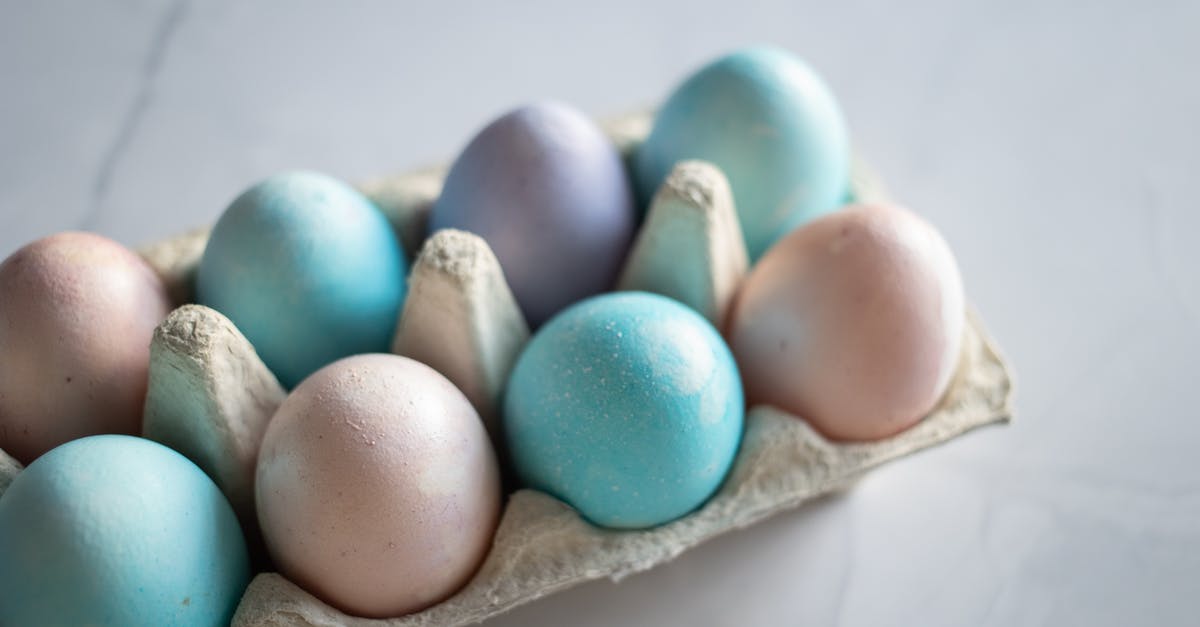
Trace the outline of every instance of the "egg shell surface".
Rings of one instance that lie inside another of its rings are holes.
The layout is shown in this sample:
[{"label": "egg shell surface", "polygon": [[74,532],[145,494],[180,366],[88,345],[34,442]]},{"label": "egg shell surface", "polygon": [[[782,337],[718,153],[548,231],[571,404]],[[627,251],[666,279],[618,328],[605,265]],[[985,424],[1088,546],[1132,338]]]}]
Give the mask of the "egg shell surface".
[{"label": "egg shell surface", "polygon": [[565,306],[586,297],[612,288],[634,235],[636,216],[631,182],[616,147],[589,118],[568,106],[556,103],[539,103],[517,109],[497,119],[477,134],[455,161],[429,217],[430,232],[451,227],[480,235],[495,253],[516,298],[529,323],[536,327]]},{"label": "egg shell surface", "polygon": [[801,60],[782,49],[762,47],[739,50],[720,58],[689,76],[670,96],[658,112],[649,136],[634,155],[634,173],[641,204],[646,205],[678,161],[701,159],[716,164],[729,179],[750,259],[756,259],[776,240],[795,227],[841,206],[849,187],[850,156],[848,134],[840,108],[827,84]]},{"label": "egg shell surface", "polygon": [[720,486],[738,450],[744,423],[743,393],[734,359],[718,333],[708,321],[688,307],[665,297],[641,292],[621,292],[594,297],[570,307],[548,322],[534,337],[519,358],[506,391],[503,425],[517,472],[525,483],[566,501],[596,525],[617,528],[644,528],[671,521],[699,507]]},{"label": "egg shell surface", "polygon": [[949,245],[931,225],[906,209],[885,204],[854,205],[806,225],[779,241],[755,266],[741,288],[731,314],[729,341],[743,374],[749,403],[771,405],[803,418],[828,438],[847,441],[874,441],[907,429],[931,411],[946,389],[957,363],[965,321],[965,305],[961,277]]},{"label": "egg shell surface", "polygon": [[157,443],[125,435],[99,435],[72,441],[45,454],[18,475],[0,501],[0,625],[92,625],[110,627],[138,625],[227,626],[251,576],[246,543],[231,506],[210,478],[183,456]]},{"label": "egg shell surface", "polygon": [[387,351],[406,292],[407,262],[399,240],[383,214],[362,194],[336,179],[314,172],[291,172],[270,177],[241,194],[222,215],[212,233],[197,272],[197,301],[229,316],[284,386],[290,389],[315,370],[346,355]]},{"label": "egg shell surface", "polygon": [[342,359],[316,372],[289,395],[268,426],[258,461],[256,489],[258,516],[269,551],[282,573],[304,589],[348,613],[368,618],[395,617],[425,608],[457,591],[474,573],[488,552],[499,517],[501,497],[498,463],[482,422],[467,398],[444,377],[420,362],[394,355],[364,355]]},{"label": "egg shell surface", "polygon": [[161,280],[140,257],[115,241],[90,233],[64,232],[25,245],[0,265],[0,447],[25,465],[59,444],[88,435],[107,433],[139,434],[150,359],[149,345],[156,326],[172,308]]}]

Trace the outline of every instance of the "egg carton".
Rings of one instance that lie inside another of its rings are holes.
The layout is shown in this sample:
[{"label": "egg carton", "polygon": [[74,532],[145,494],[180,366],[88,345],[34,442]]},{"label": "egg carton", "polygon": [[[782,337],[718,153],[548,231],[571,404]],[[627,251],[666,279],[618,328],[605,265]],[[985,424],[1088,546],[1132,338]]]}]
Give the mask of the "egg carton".
[{"label": "egg carton", "polygon": [[[509,495],[490,553],[473,579],[453,596],[423,611],[394,619],[364,619],[345,615],[276,573],[259,573],[247,588],[232,622],[238,626],[415,626],[473,624],[578,583],[605,578],[616,581],[670,560],[706,539],[749,525],[844,486],[883,463],[950,440],[979,426],[1010,421],[1011,376],[975,312],[969,310],[956,374],[939,405],[917,425],[891,438],[871,443],[829,442],[798,418],[768,406],[751,407],[737,458],[722,487],[702,508],[678,520],[649,530],[615,531],[590,525],[565,503],[536,490],[520,489]],[[213,309],[190,304],[195,270],[209,233],[199,230],[149,246],[141,252],[166,281],[173,299],[181,305],[156,330],[151,349],[151,367],[144,422],[145,435],[177,449],[202,467],[225,492],[256,543],[253,479],[257,451],[267,424],[286,393],[233,323]],[[424,242],[427,212],[439,193],[447,168],[433,167],[360,185],[387,215],[408,251],[420,251],[410,273],[409,290],[391,350],[430,364],[456,384],[478,410],[495,439],[498,434],[498,402],[511,367],[530,334],[492,251],[481,238],[459,231],[440,231]],[[690,305],[720,328],[728,305],[749,266],[727,180],[717,168],[702,162],[681,162],[655,197],[624,267],[618,288],[659,292]],[[651,115],[641,113],[609,121],[604,128],[627,158],[649,131]],[[877,179],[861,164],[854,165],[851,197],[862,202],[887,199]],[[0,451],[0,493],[21,466]]]}]

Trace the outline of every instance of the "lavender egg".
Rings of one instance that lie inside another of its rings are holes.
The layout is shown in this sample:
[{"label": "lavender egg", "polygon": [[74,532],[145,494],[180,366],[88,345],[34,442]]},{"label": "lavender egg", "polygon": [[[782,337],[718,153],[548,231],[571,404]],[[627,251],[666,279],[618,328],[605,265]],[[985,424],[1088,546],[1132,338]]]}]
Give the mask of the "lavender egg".
[{"label": "lavender egg", "polygon": [[473,575],[488,552],[499,517],[501,492],[498,463],[482,422],[465,396],[448,380],[426,365],[401,356],[373,354],[346,358],[322,368],[300,384],[277,410],[265,434],[257,465],[256,504],[263,535],[272,558],[285,576],[311,593],[353,615],[373,618],[394,617],[423,609],[453,594]]},{"label": "lavender egg", "polygon": [[0,264],[0,448],[25,465],[57,445],[93,434],[139,434],[150,359],[149,345],[155,328],[172,308],[160,278],[139,256],[113,240],[89,233],[63,232],[26,245]]},{"label": "lavender egg", "polygon": [[617,149],[592,121],[571,107],[555,103],[539,103],[517,109],[497,119],[477,134],[455,161],[429,217],[430,232],[446,228],[465,230],[481,236],[493,249],[518,302],[530,324],[537,326],[571,303],[612,288],[637,226],[632,186]]},{"label": "lavender egg", "polygon": [[742,370],[749,403],[771,405],[801,417],[828,438],[844,441],[869,441],[891,436],[912,426],[932,410],[948,386],[958,359],[965,317],[962,280],[951,249],[935,228],[913,213],[894,205],[854,205],[816,220],[784,237],[767,251],[743,284],[732,310],[728,341]]}]

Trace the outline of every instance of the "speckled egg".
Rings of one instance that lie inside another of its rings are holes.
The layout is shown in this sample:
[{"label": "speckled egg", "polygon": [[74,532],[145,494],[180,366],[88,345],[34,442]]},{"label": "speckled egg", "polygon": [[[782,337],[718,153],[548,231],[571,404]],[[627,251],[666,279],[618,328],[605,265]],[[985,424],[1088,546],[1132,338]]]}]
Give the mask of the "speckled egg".
[{"label": "speckled egg", "polygon": [[517,301],[531,325],[537,326],[570,303],[612,288],[632,240],[636,218],[631,184],[617,149],[592,121],[574,109],[558,103],[540,103],[520,108],[499,118],[476,135],[454,163],[429,218],[430,232],[445,228],[465,229],[482,237],[495,252]]},{"label": "speckled egg", "polygon": [[538,332],[518,359],[506,392],[503,427],[516,469],[524,483],[564,500],[595,524],[616,528],[644,528],[664,523],[686,514],[703,504],[717,489],[730,468],[740,442],[744,419],[743,394],[733,357],[711,323],[686,306],[661,296],[633,291],[596,296],[572,306],[551,320]]},{"label": "speckled egg", "polygon": [[44,454],[15,478],[0,502],[0,625],[87,625],[119,627],[134,625],[227,626],[251,576],[246,544],[232,508],[210,478],[182,455],[151,441],[123,435],[99,435],[72,441]]},{"label": "speckled egg", "polygon": [[839,106],[824,81],[802,61],[785,50],[770,48],[747,48],[720,58],[691,75],[672,93],[656,116],[652,131],[635,156],[634,169],[639,195],[646,204],[678,161],[698,158],[716,164],[729,179],[750,258],[757,259],[771,244],[793,228],[842,205],[849,185],[849,157],[848,134]]},{"label": "speckled egg", "polygon": [[826,436],[835,440],[870,441],[893,435],[919,422],[935,405],[945,391],[957,363],[965,319],[964,289],[954,257],[943,237],[923,219],[900,207],[881,204],[852,206],[798,229],[772,247],[754,268],[741,289],[732,309],[729,340],[745,378],[747,397],[751,404],[768,404],[800,416]]},{"label": "speckled egg", "polygon": [[362,355],[338,361],[316,372],[290,394],[272,419],[264,438],[257,469],[257,511],[268,549],[282,573],[308,591],[351,614],[364,617],[395,617],[425,608],[457,591],[475,572],[490,548],[502,501],[497,461],[481,419],[464,395],[445,378],[420,362],[393,355]]},{"label": "speckled egg", "polygon": [[112,240],[90,233],[66,232],[29,243],[0,264],[0,447],[25,465],[57,445],[83,436],[106,433],[139,434],[148,375],[149,348],[154,328],[169,313],[171,305],[161,280],[139,256]]},{"label": "speckled egg", "polygon": [[228,316],[255,347],[261,358],[285,387],[292,387],[318,368],[351,354],[387,351],[406,292],[407,263],[400,242],[383,214],[362,194],[336,179],[313,172],[292,172],[273,176],[247,190],[232,203],[215,226],[198,269],[196,283],[197,301]]}]

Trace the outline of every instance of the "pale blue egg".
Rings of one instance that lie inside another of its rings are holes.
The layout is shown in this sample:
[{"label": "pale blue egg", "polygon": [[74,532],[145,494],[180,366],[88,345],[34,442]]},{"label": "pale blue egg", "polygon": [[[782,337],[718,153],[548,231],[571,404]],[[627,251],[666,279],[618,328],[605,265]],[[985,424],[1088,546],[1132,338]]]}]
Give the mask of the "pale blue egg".
[{"label": "pale blue egg", "polygon": [[752,259],[756,259],[775,241],[795,227],[842,206],[849,186],[849,137],[839,106],[825,82],[801,60],[785,50],[770,48],[749,48],[723,56],[692,75],[672,93],[655,118],[653,129],[634,157],[635,180],[643,204],[647,203],[675,164],[684,159],[700,159],[716,164],[729,178],[747,247]]},{"label": "pale blue egg", "polygon": [[246,543],[231,506],[210,478],[185,457],[157,443],[129,436],[103,435],[75,440],[47,452],[18,475],[0,500],[0,625],[90,625],[106,627],[228,625],[251,575]]},{"label": "pale blue egg", "polygon": [[743,390],[731,352],[709,322],[689,308],[671,299],[647,293],[623,292],[593,297],[574,305],[550,320],[533,338],[519,358],[507,387],[504,411],[504,429],[513,462],[523,482],[566,501],[593,523],[612,528],[643,528],[668,522],[701,506],[722,483],[739,448],[744,419]]},{"label": "pale blue egg", "polygon": [[198,269],[196,290],[198,302],[221,312],[232,320],[284,386],[290,388],[321,367],[348,355],[387,352],[406,292],[407,262],[400,242],[384,215],[364,195],[334,178],[311,172],[294,172],[273,176],[246,191],[225,211],[213,231]]}]

